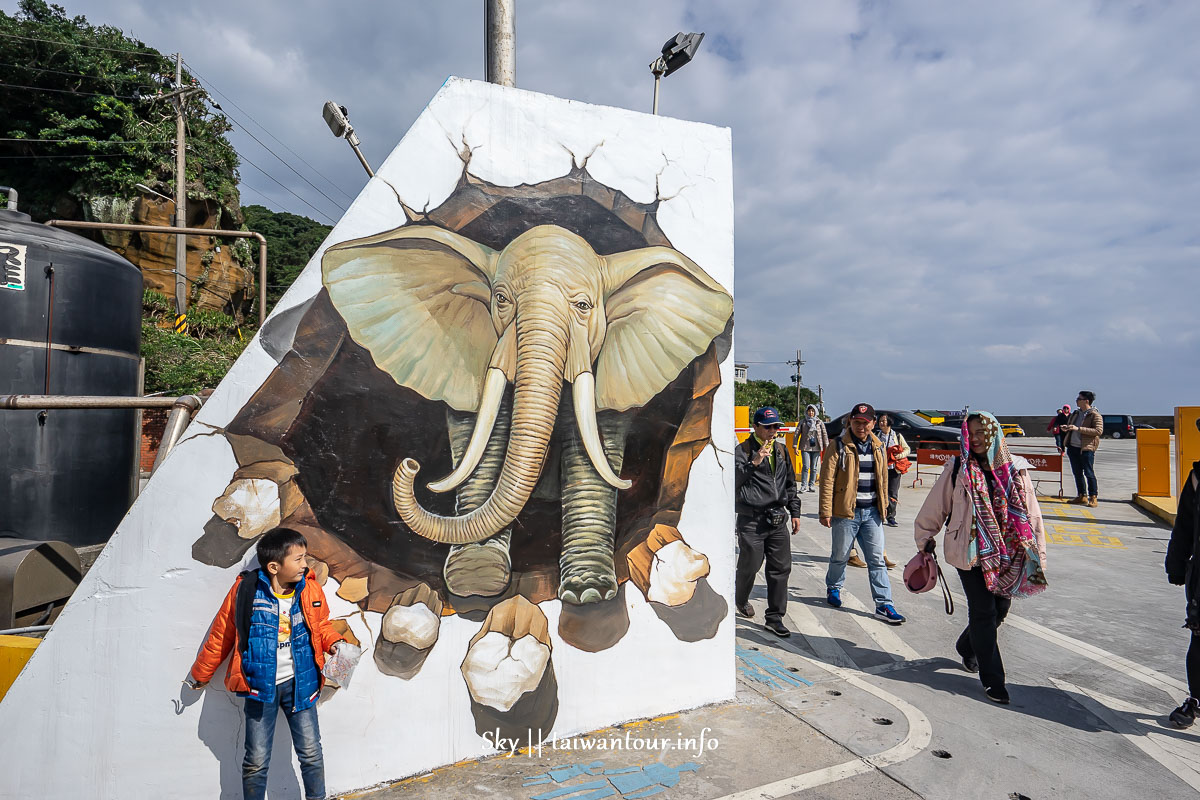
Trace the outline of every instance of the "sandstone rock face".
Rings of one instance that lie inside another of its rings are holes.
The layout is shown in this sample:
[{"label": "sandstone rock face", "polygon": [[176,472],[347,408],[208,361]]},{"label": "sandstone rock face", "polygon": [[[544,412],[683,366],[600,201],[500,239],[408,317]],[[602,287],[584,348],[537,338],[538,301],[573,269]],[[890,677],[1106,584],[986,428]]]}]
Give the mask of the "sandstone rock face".
[{"label": "sandstone rock face", "polygon": [[[255,296],[257,246],[249,248],[246,240],[222,240],[215,237],[188,236],[187,242],[188,307],[217,309],[236,316],[248,314]],[[103,243],[141,269],[145,287],[173,298],[175,289],[175,237],[171,235],[112,231],[99,234]],[[154,197],[141,196],[133,199],[114,197],[93,197],[85,205],[85,218],[95,221],[170,226],[173,204]],[[214,200],[189,198],[187,206],[188,227],[237,229],[241,227],[240,211],[230,212]],[[244,254],[243,263],[239,263],[238,250]]]}]

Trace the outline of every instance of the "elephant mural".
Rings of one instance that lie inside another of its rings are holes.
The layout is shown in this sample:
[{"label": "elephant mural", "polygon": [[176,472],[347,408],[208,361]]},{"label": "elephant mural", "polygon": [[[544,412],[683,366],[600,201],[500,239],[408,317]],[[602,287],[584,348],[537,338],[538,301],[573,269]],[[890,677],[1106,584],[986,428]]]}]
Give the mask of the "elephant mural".
[{"label": "elephant mural", "polygon": [[424,509],[413,492],[420,462],[406,453],[394,473],[392,492],[396,511],[413,533],[451,547],[444,569],[446,584],[454,595],[499,595],[509,583],[511,526],[539,483],[556,429],[559,437],[562,514],[559,598],[579,605],[613,598],[618,587],[612,556],[617,496],[632,483],[619,477],[632,410],[643,406],[703,353],[728,324],[733,299],[689,258],[667,247],[647,247],[600,257],[583,238],[555,224],[531,227],[499,251],[435,226],[419,224],[330,247],[322,262],[324,283],[350,334],[396,382],[446,406],[455,469],[427,487],[436,493],[457,490],[456,516],[442,516]]},{"label": "elephant mural", "polygon": [[621,594],[632,584],[679,641],[694,642],[713,637],[729,606],[707,583],[708,558],[690,547],[678,527],[693,461],[710,445],[712,406],[732,337],[732,297],[693,260],[674,248],[656,222],[656,203],[638,204],[579,169],[539,185],[492,186],[466,173],[446,201],[424,214],[405,209],[406,225],[330,246],[321,259],[321,290],[307,302],[271,316],[259,340],[277,366],[222,431],[239,465],[191,553],[200,562],[221,566],[236,564],[264,530],[281,523],[304,533],[319,580],[336,579],[338,597],[383,616],[371,654],[379,672],[403,681],[418,675],[448,615],[482,624],[461,662],[478,731],[548,729],[558,708],[551,639],[541,603],[559,598],[558,638],[578,649],[593,653],[615,645],[631,626]]}]

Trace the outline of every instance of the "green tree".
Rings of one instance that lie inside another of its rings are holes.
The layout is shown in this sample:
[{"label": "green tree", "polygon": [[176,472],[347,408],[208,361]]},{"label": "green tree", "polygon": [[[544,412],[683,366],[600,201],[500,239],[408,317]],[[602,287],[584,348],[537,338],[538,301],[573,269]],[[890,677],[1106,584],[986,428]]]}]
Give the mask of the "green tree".
[{"label": "green tree", "polygon": [[[174,159],[175,113],[169,101],[153,101],[154,95],[170,90],[174,77],[173,60],[111,26],[93,26],[84,16],[68,17],[63,7],[40,0],[20,0],[16,14],[0,13],[0,138],[18,141],[0,141],[0,183],[16,187],[21,192],[21,209],[40,221],[53,217],[81,218],[81,204],[93,196],[134,197],[136,182],[155,183],[168,194],[174,191]],[[201,94],[192,94],[185,102],[188,132],[187,186],[189,199],[214,199],[232,212],[233,222],[239,224],[237,182],[238,155],[223,135],[231,129],[224,116],[211,110]],[[185,67],[184,84],[195,83]]]},{"label": "green tree", "polygon": [[[735,404],[749,406],[752,414],[755,409],[764,406],[773,406],[778,410],[785,421],[795,421],[797,417],[797,398],[795,386],[782,387],[770,380],[753,380],[742,384],[735,384]],[[808,388],[800,388],[800,400],[805,406],[818,404],[818,395]]]},{"label": "green tree", "polygon": [[267,238],[268,254],[268,304],[271,308],[298,276],[332,228],[306,217],[284,212],[276,212],[259,205],[249,205],[242,208],[247,229],[263,234]]}]

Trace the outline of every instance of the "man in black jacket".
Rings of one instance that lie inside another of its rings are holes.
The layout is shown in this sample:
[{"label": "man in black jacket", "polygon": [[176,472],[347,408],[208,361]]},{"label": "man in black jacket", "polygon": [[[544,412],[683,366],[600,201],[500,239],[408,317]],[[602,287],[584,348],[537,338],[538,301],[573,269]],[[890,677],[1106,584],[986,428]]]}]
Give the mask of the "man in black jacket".
[{"label": "man in black jacket", "polygon": [[799,531],[801,504],[797,493],[794,467],[787,449],[777,436],[782,424],[777,409],[769,407],[757,409],[754,416],[754,432],[739,445],[735,452],[736,523],[739,549],[735,586],[735,603],[738,614],[750,618],[755,614],[748,601],[756,574],[765,559],[768,606],[765,617],[765,627],[777,636],[786,637],[791,635],[782,620],[786,609],[791,562],[790,535]]},{"label": "man in black jacket", "polygon": [[[1177,512],[1165,561],[1169,583],[1185,586],[1187,605],[1185,626],[1191,630],[1192,636],[1186,659],[1186,668],[1190,695],[1182,705],[1170,714],[1170,722],[1181,728],[1191,727],[1200,711],[1200,563],[1196,563],[1200,555],[1200,461],[1196,461],[1185,482],[1177,502]],[[1196,424],[1200,430],[1200,418]]]}]

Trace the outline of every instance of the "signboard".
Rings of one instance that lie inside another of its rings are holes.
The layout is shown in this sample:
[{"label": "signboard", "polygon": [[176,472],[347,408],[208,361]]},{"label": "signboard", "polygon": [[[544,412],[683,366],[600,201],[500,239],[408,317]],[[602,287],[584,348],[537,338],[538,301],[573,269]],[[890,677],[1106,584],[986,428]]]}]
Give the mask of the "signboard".
[{"label": "signboard", "polygon": [[0,288],[23,291],[26,284],[26,260],[27,246],[0,242],[0,284]]},{"label": "signboard", "polygon": [[955,457],[959,455],[959,450],[955,449],[919,449],[917,451],[917,461],[918,465],[934,465],[943,466],[952,461]]},{"label": "signboard", "polygon": [[1020,452],[1012,451],[1012,455],[1024,458],[1030,463],[1033,471],[1050,472],[1061,472],[1063,464],[1063,455],[1056,453],[1040,453]]}]

